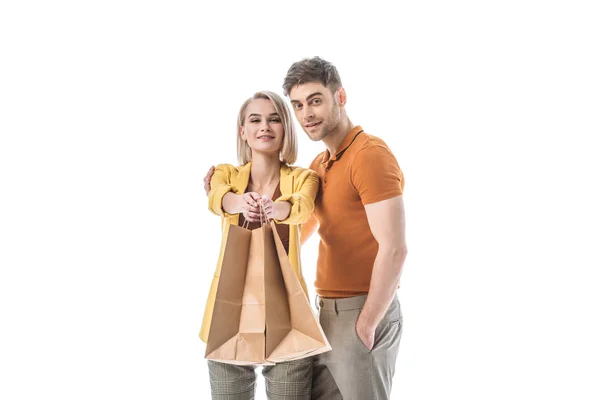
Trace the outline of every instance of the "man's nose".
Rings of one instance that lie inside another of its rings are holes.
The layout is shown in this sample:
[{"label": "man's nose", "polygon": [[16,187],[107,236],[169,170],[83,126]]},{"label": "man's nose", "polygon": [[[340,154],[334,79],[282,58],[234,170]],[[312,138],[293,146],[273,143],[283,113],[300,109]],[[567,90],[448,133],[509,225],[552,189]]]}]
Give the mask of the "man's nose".
[{"label": "man's nose", "polygon": [[305,121],[306,122],[310,121],[314,116],[314,113],[313,113],[311,108],[310,107],[306,107],[302,110],[303,114],[303,118]]}]

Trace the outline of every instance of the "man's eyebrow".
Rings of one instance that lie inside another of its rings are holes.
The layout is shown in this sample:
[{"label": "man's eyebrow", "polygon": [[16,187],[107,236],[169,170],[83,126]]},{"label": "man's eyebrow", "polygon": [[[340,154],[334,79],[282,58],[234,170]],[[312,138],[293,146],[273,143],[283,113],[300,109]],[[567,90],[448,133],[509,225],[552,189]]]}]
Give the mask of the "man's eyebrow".
[{"label": "man's eyebrow", "polygon": [[306,100],[307,100],[307,101],[316,96],[320,96],[324,95],[320,92],[315,92],[308,96]]},{"label": "man's eyebrow", "polygon": [[[316,96],[320,96],[324,95],[320,92],[316,92],[311,94],[306,98],[307,101]],[[300,100],[290,99],[291,103],[295,103],[300,102]]]}]

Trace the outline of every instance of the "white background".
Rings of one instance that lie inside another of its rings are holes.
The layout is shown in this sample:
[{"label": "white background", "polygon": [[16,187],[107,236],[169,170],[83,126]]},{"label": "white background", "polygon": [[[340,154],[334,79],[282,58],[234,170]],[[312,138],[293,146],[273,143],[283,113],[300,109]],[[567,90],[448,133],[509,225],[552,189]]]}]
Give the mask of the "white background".
[{"label": "white background", "polygon": [[[399,293],[405,324],[394,384],[393,399],[600,399],[599,242],[598,145],[591,144],[600,134],[600,15],[590,1],[422,1],[385,5],[379,2],[251,2],[202,5],[197,1],[3,1],[0,10],[0,399],[207,399],[210,394],[203,345],[197,336],[221,238],[219,218],[209,213],[201,181],[210,164],[236,163],[235,122],[239,105],[258,89],[279,92],[287,67],[304,57],[318,55],[337,65],[348,95],[348,112],[352,122],[385,140],[394,151],[406,176],[405,197],[409,253]],[[306,166],[324,145],[312,142],[299,129],[299,166]],[[303,260],[307,283],[314,282],[317,237],[304,247]],[[257,398],[265,398],[261,379]]]}]

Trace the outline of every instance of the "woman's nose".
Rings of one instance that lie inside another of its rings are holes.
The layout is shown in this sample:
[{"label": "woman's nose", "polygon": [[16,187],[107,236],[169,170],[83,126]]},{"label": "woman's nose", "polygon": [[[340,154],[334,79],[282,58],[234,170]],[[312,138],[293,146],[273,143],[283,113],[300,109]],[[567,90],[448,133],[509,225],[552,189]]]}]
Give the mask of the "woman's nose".
[{"label": "woman's nose", "polygon": [[260,127],[261,131],[270,131],[270,126],[268,122],[269,121],[263,121]]}]

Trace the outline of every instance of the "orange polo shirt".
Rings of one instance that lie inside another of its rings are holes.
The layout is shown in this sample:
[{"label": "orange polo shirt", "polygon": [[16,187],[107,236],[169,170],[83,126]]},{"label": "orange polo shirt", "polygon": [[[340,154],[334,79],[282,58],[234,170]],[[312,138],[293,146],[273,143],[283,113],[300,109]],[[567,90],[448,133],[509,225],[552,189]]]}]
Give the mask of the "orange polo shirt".
[{"label": "orange polo shirt", "polygon": [[372,271],[378,248],[378,244],[370,230],[364,206],[370,204],[402,195],[404,184],[404,177],[396,159],[384,141],[374,136],[366,134],[360,126],[356,126],[347,135],[337,153],[331,157],[327,150],[317,156],[311,164],[310,168],[317,172],[320,178],[320,186],[315,205],[315,216],[319,224],[320,243],[315,286],[318,295],[327,298],[336,298],[356,296],[368,293]]}]

